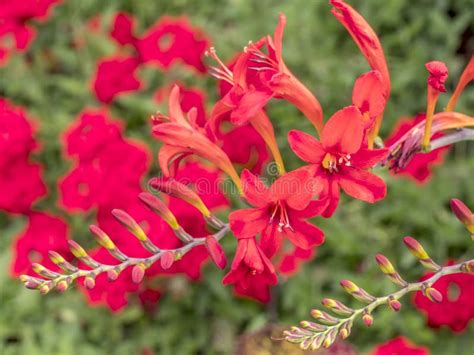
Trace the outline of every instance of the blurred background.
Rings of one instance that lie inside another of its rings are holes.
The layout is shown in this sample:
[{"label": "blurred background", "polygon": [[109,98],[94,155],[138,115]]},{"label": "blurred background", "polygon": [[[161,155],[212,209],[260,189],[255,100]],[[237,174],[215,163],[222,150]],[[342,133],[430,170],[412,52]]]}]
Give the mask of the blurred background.
[{"label": "blurred background", "polygon": [[[462,143],[452,148],[423,184],[404,175],[394,176],[385,171],[380,173],[388,184],[388,197],[374,206],[345,198],[334,218],[315,221],[326,232],[326,242],[299,272],[278,284],[268,305],[234,296],[230,287],[221,286],[222,271],[207,263],[198,282],[179,276],[155,280],[162,297],[150,307],[144,307],[135,294],[129,293],[126,305],[114,312],[103,301],[91,306],[77,287],[61,295],[54,293],[45,296],[26,290],[18,279],[13,278],[16,240],[23,232],[28,220],[23,214],[0,212],[0,354],[227,354],[236,351],[245,354],[297,353],[297,348],[270,341],[264,328],[271,324],[287,326],[308,318],[310,309],[318,306],[324,296],[351,302],[339,287],[339,279],[350,279],[375,294],[384,294],[396,289],[379,271],[374,261],[374,254],[380,251],[390,258],[408,280],[417,280],[424,272],[402,245],[402,236],[410,235],[421,241],[434,260],[443,261],[472,257],[474,249],[464,228],[449,212],[449,199],[455,196],[474,208],[474,145]],[[332,15],[327,1],[228,0],[224,1],[159,0],[155,1],[104,1],[84,0],[79,2],[67,1],[51,5],[46,16],[25,21],[37,33],[25,50],[11,53],[0,65],[0,96],[22,109],[33,124],[39,149],[33,151],[32,160],[43,166],[42,176],[49,192],[34,205],[36,211],[48,210],[68,223],[70,236],[92,247],[86,226],[95,221],[95,209],[82,213],[69,213],[59,202],[58,179],[65,177],[75,160],[65,155],[64,133],[84,109],[108,107],[109,114],[124,125],[124,137],[148,146],[152,154],[151,167],[142,179],[142,183],[158,172],[156,155],[159,145],[150,135],[149,115],[159,109],[166,113],[166,106],[154,99],[156,91],[176,81],[205,91],[208,111],[218,97],[216,81],[200,69],[178,62],[166,67],[143,63],[133,67],[141,86],[111,98],[100,97],[95,84],[99,62],[107,58],[132,56],[133,46],[120,44],[110,35],[117,12],[125,12],[134,18],[134,34],[138,37],[150,32],[163,16],[187,16],[190,25],[214,46],[223,60],[228,61],[250,41],[273,32],[280,11],[288,16],[284,44],[285,63],[317,96],[327,116],[349,103],[354,79],[370,69],[348,34]],[[470,0],[364,0],[352,0],[351,4],[365,17],[379,35],[387,58],[392,80],[392,91],[381,133],[383,138],[388,137],[400,117],[412,117],[424,110],[427,72],[423,64],[431,60],[442,60],[449,66],[448,92],[452,91],[474,48],[474,2]],[[446,326],[434,328],[428,326],[426,315],[415,307],[410,296],[405,298],[399,315],[383,308],[376,312],[373,326],[369,330],[357,323],[349,340],[352,353],[368,354],[378,345],[398,336],[403,336],[434,354],[472,354],[474,347],[474,322],[457,332]],[[288,147],[286,135],[291,128],[312,132],[310,124],[293,106],[276,100],[268,108],[285,160],[291,169],[301,164]],[[474,110],[473,88],[468,88],[459,100],[458,111],[472,114]],[[224,244],[229,251],[235,248],[235,241],[227,237]],[[450,95],[442,95],[438,108],[446,104]],[[126,68],[119,68],[118,76],[129,76]]]}]

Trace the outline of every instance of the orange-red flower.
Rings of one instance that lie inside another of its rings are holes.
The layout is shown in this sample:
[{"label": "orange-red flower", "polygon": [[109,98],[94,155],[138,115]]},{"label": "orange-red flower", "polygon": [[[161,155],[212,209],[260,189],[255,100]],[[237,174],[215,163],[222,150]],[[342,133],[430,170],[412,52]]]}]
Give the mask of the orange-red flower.
[{"label": "orange-red flower", "polygon": [[303,160],[315,166],[316,170],[315,176],[317,183],[322,185],[322,197],[329,197],[329,205],[322,215],[326,217],[331,216],[337,207],[341,188],[350,196],[368,202],[373,203],[385,197],[386,187],[382,179],[368,171],[372,167],[385,158],[388,153],[386,149],[371,150],[366,148],[363,143],[365,134],[365,123],[361,112],[354,106],[348,106],[337,112],[330,118],[323,129],[321,141],[306,133],[294,130],[289,133],[289,143],[294,152]]},{"label": "orange-red flower", "polygon": [[382,344],[377,345],[371,354],[376,355],[429,355],[430,353],[428,349],[424,347],[420,347],[414,344],[409,340],[401,336],[390,340]]},{"label": "orange-red flower", "polygon": [[249,238],[261,234],[261,246],[267,256],[272,257],[280,249],[283,237],[287,237],[295,246],[307,250],[323,243],[325,234],[317,227],[304,220],[317,215],[326,207],[326,200],[313,201],[312,199],[316,192],[312,177],[315,171],[311,168],[305,167],[286,174],[277,179],[269,189],[258,177],[244,169],[241,177],[244,191],[244,197],[254,208],[243,209],[232,212],[229,217],[231,229],[238,238]]},{"label": "orange-red flower", "polygon": [[382,114],[386,105],[388,93],[382,79],[380,72],[376,70],[373,70],[362,75],[356,79],[352,94],[352,104],[357,107],[363,115],[364,118],[367,122],[367,126],[371,126],[374,122],[377,116]]}]

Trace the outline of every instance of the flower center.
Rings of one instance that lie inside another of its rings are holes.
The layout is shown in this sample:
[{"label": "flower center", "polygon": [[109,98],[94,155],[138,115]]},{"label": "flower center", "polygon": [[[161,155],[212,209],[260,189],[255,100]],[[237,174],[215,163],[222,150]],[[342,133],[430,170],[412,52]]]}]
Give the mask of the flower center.
[{"label": "flower center", "polygon": [[349,154],[345,155],[341,155],[338,157],[329,153],[326,153],[322,162],[322,166],[331,173],[338,172],[341,165],[347,166],[351,166],[351,161],[350,163],[351,155]]},{"label": "flower center", "polygon": [[278,201],[274,208],[270,219],[270,223],[273,223],[274,219],[279,217],[278,228],[277,228],[279,232],[282,232],[284,228],[289,228],[287,229],[293,230],[292,226],[290,224],[288,213],[287,213],[285,205],[280,201]]}]

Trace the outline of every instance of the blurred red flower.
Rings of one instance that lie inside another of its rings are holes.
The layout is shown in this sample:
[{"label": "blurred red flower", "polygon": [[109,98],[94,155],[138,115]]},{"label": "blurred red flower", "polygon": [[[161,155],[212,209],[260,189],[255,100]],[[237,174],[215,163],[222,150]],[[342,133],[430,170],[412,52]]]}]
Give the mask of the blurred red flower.
[{"label": "blurred red flower", "polygon": [[412,343],[407,339],[401,336],[376,346],[371,354],[374,355],[430,355],[430,350],[424,347],[420,347]]},{"label": "blurred red flower", "polygon": [[206,73],[206,68],[203,61],[204,52],[209,46],[209,41],[206,35],[200,29],[193,27],[186,17],[173,18],[167,16],[163,16],[136,41],[136,46],[140,60],[144,63],[157,63],[162,69],[169,69],[176,61],[181,61],[194,68],[201,73]]},{"label": "blurred red flower", "polygon": [[29,156],[36,148],[37,144],[33,136],[33,127],[26,117],[23,109],[12,105],[6,100],[0,98],[0,209],[13,213],[26,213],[30,210],[32,205],[37,199],[46,194],[46,188],[41,176],[41,169],[40,165],[31,162]]},{"label": "blurred red flower", "polygon": [[[4,63],[8,57],[15,49],[21,51],[26,49],[35,36],[36,32],[34,28],[28,25],[27,22],[32,19],[39,20],[45,20],[49,15],[49,10],[54,4],[58,4],[61,0],[1,0],[0,5],[0,65]],[[11,37],[15,44],[14,46],[9,43],[7,37]]]},{"label": "blurred red flower", "polygon": [[[433,303],[420,292],[417,292],[414,297],[414,305],[427,316],[427,322],[430,327],[438,328],[444,325],[448,327],[455,332],[460,332],[465,330],[470,320],[474,319],[474,302],[472,302],[472,296],[474,293],[474,275],[461,273],[444,276],[434,283],[433,287],[441,293],[443,300],[439,303]],[[433,275],[430,273],[420,279],[423,280]],[[451,262],[448,265],[455,263]]]},{"label": "blurred red flower", "polygon": [[141,88],[141,81],[137,78],[136,73],[140,63],[135,57],[113,57],[102,59],[98,62],[93,87],[98,100],[109,105],[118,95],[127,92],[135,91]]},{"label": "blurred red flower", "polygon": [[32,212],[27,215],[28,220],[28,224],[24,231],[17,238],[13,244],[13,255],[11,267],[11,273],[16,276],[23,274],[27,274],[37,276],[31,269],[32,262],[40,263],[51,270],[59,270],[59,268],[48,259],[48,251],[55,251],[61,254],[67,260],[72,258],[67,242],[68,238],[68,228],[66,223],[61,219],[53,215],[41,212]]},{"label": "blurred red flower", "polygon": [[[417,153],[403,170],[395,171],[391,172],[395,174],[405,176],[419,183],[426,183],[429,179],[432,173],[434,167],[442,164],[449,149],[449,147],[444,147],[432,151],[428,153]],[[391,134],[385,141],[386,146],[393,144],[407,132],[417,124],[425,119],[425,114],[419,114],[414,118],[407,118],[403,117],[398,121]]]}]

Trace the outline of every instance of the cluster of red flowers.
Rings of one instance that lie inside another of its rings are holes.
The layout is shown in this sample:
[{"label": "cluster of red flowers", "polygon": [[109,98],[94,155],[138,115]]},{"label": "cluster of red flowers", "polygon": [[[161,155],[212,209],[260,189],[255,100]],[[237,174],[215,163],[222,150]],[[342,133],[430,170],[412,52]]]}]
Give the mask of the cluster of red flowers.
[{"label": "cluster of red flowers", "polygon": [[42,180],[40,165],[31,161],[31,154],[39,146],[33,136],[34,130],[31,122],[26,118],[24,110],[14,106],[5,99],[0,98],[0,209],[12,213],[20,213],[27,214],[31,209],[32,204],[39,198],[46,194],[46,187]]},{"label": "cluster of red flowers", "polygon": [[375,347],[371,354],[376,355],[429,355],[430,351],[426,348],[417,346],[418,345],[412,344],[409,340],[405,338],[400,336],[400,337],[395,338],[388,341]]},{"label": "cluster of red flowers", "polygon": [[139,68],[146,64],[156,64],[160,70],[168,70],[176,63],[181,62],[201,73],[206,71],[203,61],[204,50],[209,46],[209,41],[203,32],[192,26],[185,17],[176,18],[162,17],[142,35],[138,36],[134,34],[135,19],[126,13],[120,13],[116,15],[111,33],[111,37],[121,46],[133,46],[133,53],[126,56],[118,55],[100,60],[97,66],[97,70],[93,85],[97,98],[104,103],[111,103],[118,94],[139,90],[142,85],[137,75]]},{"label": "cluster of red flowers", "polygon": [[20,1],[14,0],[3,0],[0,4],[0,65],[4,64],[10,54],[16,50],[20,51],[24,51],[34,38],[36,33],[35,29],[28,24],[31,19],[39,20],[45,20],[49,15],[50,10],[52,6],[60,2],[60,0],[24,0]]}]

